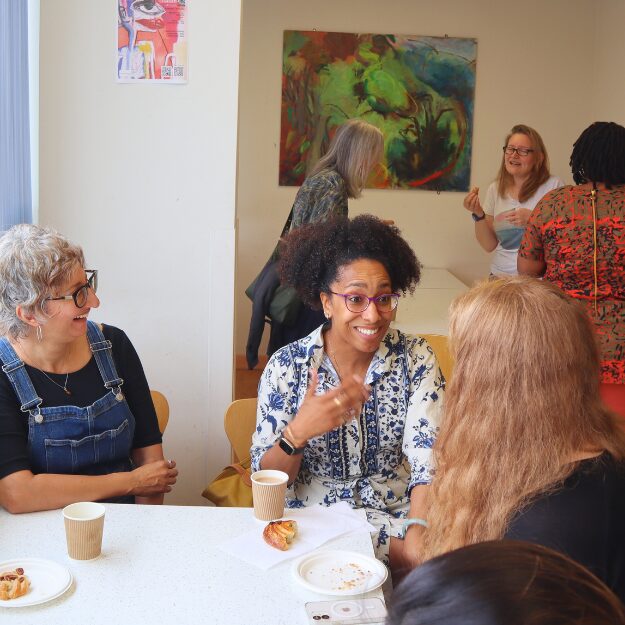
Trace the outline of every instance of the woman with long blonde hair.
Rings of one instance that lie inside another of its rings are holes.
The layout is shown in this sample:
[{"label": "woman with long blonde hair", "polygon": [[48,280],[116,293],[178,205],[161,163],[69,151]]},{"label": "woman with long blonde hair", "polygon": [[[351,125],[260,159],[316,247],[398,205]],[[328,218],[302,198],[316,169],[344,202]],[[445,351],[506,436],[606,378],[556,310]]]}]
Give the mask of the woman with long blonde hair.
[{"label": "woman with long blonde hair", "polygon": [[474,187],[464,199],[463,205],[472,215],[476,240],[486,252],[493,252],[491,266],[491,275],[500,276],[517,275],[517,252],[532,210],[546,193],[565,184],[558,177],[550,175],[548,154],[542,138],[536,130],[524,124],[518,124],[513,127],[505,138],[501,163],[496,179],[488,187],[483,207],[479,198],[479,187]]},{"label": "woman with long blonde hair", "polygon": [[599,394],[599,355],[592,327],[583,307],[554,286],[525,276],[482,283],[458,298],[451,307],[450,344],[455,360],[454,374],[447,393],[445,413],[434,451],[436,474],[433,481],[423,555],[427,559],[468,544],[505,537],[540,543],[566,553],[586,566],[625,600],[625,432],[619,427],[618,418],[602,404]]}]

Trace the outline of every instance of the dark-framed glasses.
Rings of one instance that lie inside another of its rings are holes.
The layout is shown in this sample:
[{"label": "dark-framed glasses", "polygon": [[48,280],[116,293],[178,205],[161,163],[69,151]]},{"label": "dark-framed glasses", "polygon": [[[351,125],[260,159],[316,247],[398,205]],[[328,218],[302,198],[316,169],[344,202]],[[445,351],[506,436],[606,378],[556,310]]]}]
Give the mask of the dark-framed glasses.
[{"label": "dark-framed glasses", "polygon": [[93,290],[94,294],[97,290],[98,280],[98,270],[85,269],[85,273],[87,276],[87,282],[79,287],[70,294],[62,296],[46,298],[46,301],[69,300],[73,300],[76,307],[80,308],[84,307],[87,302],[89,294],[89,289]]},{"label": "dark-framed glasses", "polygon": [[503,151],[508,155],[512,155],[516,152],[519,156],[524,157],[535,151],[534,149],[526,148],[522,147],[504,146]]},{"label": "dark-framed glasses", "polygon": [[379,312],[391,312],[397,307],[400,296],[398,293],[394,293],[384,294],[373,297],[357,294],[343,294],[330,291],[332,294],[343,297],[346,307],[350,312],[359,313],[364,312],[369,306],[372,301]]}]

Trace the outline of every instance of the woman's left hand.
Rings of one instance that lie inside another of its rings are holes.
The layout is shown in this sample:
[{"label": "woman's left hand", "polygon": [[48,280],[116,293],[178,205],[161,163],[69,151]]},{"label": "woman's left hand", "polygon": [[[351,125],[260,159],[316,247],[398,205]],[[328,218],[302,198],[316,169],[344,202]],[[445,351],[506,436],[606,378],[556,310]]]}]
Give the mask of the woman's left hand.
[{"label": "woman's left hand", "polygon": [[506,220],[513,225],[520,227],[525,227],[527,223],[532,212],[532,210],[527,208],[519,208],[512,210],[508,211],[505,217]]}]

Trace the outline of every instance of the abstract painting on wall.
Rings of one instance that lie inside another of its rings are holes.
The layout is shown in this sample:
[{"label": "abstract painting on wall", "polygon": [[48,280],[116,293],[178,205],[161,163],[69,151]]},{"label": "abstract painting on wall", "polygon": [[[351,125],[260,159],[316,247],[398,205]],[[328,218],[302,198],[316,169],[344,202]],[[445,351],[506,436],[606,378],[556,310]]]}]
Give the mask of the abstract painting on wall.
[{"label": "abstract painting on wall", "polygon": [[117,4],[117,82],[155,82],[186,83],[187,77],[186,0],[115,0]]},{"label": "abstract painting on wall", "polygon": [[477,45],[476,39],[464,38],[340,33],[312,31],[284,31],[281,116],[280,166],[279,181],[281,185],[300,185],[310,169],[325,151],[337,127],[349,118],[360,118],[380,128],[385,138],[385,158],[368,183],[370,187],[464,191],[469,189]]}]

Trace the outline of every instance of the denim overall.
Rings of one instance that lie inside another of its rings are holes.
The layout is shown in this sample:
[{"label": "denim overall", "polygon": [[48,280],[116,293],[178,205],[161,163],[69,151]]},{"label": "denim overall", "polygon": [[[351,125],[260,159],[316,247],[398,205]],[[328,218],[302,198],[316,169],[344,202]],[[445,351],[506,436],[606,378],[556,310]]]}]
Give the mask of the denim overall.
[{"label": "denim overall", "polygon": [[[88,320],[87,337],[107,392],[90,406],[84,407],[71,406],[41,407],[43,400],[37,395],[24,365],[6,338],[0,338],[0,359],[3,364],[2,369],[8,377],[21,403],[21,411],[28,414],[28,448],[32,473],[99,475],[133,470],[134,466],[130,458],[135,426],[135,420],[121,390],[124,380],[118,377],[112,357],[111,342],[105,339],[98,325]],[[134,502],[134,496],[114,499],[118,502]]]}]

